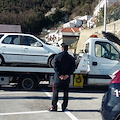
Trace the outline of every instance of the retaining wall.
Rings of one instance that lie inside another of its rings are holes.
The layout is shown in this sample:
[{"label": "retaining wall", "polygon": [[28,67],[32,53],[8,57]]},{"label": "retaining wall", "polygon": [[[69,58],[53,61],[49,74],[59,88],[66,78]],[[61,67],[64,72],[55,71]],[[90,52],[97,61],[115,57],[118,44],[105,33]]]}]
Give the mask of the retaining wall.
[{"label": "retaining wall", "polygon": [[[77,45],[76,52],[77,53],[81,52],[79,51],[83,49],[84,50],[85,41],[93,34],[99,35],[97,36],[100,37],[104,37],[102,35],[102,31],[104,31],[104,26],[100,26],[100,27],[93,28],[91,29],[87,29],[81,30],[80,37]],[[117,36],[120,40],[120,20],[118,20],[116,21],[106,25],[106,32],[111,32],[117,35]],[[119,49],[120,49],[120,46],[116,45]]]}]

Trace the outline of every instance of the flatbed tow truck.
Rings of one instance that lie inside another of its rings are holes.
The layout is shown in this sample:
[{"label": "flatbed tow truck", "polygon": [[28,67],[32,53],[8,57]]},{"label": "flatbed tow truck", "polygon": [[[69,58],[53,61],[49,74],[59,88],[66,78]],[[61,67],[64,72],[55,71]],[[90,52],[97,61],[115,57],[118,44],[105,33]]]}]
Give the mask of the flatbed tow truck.
[{"label": "flatbed tow truck", "polygon": [[[38,67],[32,66],[34,67],[29,66],[25,67],[21,66],[0,66],[0,83],[1,87],[3,85],[7,85],[11,83],[17,83],[18,87],[18,88],[26,90],[30,90],[34,89],[38,86],[41,81],[49,81],[49,86],[52,86],[54,74],[54,70],[53,68],[43,67]],[[81,70],[77,68],[74,74],[79,73],[81,71],[81,73],[85,73],[86,75],[87,65],[87,61],[84,60],[83,62],[84,64]],[[71,75],[71,78],[70,87],[74,86],[73,85],[73,75]],[[79,63],[78,68],[80,68],[81,63],[80,65]]]},{"label": "flatbed tow truck", "polygon": [[[86,40],[85,45],[85,51],[80,59],[80,61],[73,75],[71,75],[70,84],[69,86],[72,87],[83,87],[86,85],[108,85],[113,77],[110,77],[120,69],[120,53],[119,49],[112,43],[116,41],[116,37],[110,37],[110,40],[109,37],[108,38],[109,34],[106,33],[108,39],[104,38],[99,38],[96,36],[92,36]],[[20,89],[27,90],[32,90],[36,88],[42,80],[43,81],[49,81],[49,86],[52,86],[53,82],[54,73],[54,69],[53,68],[33,66],[0,66],[0,85],[8,85],[11,83],[17,83],[17,84]],[[119,40],[117,38],[117,40],[119,44]]]}]

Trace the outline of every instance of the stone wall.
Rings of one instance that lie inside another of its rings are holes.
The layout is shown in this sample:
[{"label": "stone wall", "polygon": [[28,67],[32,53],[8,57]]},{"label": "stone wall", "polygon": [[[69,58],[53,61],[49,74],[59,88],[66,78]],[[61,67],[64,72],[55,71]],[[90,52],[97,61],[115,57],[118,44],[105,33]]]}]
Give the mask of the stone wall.
[{"label": "stone wall", "polygon": [[[91,29],[87,29],[81,30],[80,36],[77,46],[76,53],[77,53],[81,52],[79,51],[83,49],[84,50],[85,41],[93,34],[99,35],[97,36],[100,37],[104,37],[102,35],[102,31],[104,31],[104,26],[100,26],[100,27],[93,28]],[[120,20],[113,22],[109,24],[107,24],[106,28],[106,32],[111,32],[115,34],[116,34],[116,35],[120,40]],[[120,49],[120,46],[116,45],[119,49]]]}]

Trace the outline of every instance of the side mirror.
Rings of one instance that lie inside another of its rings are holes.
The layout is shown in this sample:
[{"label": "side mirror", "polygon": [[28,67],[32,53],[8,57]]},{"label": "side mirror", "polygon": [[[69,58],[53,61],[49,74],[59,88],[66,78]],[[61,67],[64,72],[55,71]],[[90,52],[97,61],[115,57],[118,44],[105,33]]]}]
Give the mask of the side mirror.
[{"label": "side mirror", "polygon": [[85,53],[88,53],[90,51],[87,49],[85,49]]}]

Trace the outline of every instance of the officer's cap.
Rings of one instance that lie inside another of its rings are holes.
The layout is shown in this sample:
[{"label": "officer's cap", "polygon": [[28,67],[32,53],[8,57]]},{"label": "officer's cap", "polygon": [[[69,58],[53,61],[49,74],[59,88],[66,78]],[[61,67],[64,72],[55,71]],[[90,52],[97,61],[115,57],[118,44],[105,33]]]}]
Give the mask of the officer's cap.
[{"label": "officer's cap", "polygon": [[62,43],[61,46],[64,47],[68,47],[68,45],[64,43]]}]

